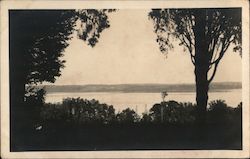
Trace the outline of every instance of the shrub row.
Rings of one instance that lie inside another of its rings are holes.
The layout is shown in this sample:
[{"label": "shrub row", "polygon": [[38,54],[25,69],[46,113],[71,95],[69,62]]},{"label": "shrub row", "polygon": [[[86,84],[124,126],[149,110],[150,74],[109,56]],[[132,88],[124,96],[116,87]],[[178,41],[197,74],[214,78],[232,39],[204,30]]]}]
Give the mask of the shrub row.
[{"label": "shrub row", "polygon": [[[148,113],[144,113],[140,116],[133,110],[129,108],[117,113],[112,105],[103,104],[96,100],[89,100],[78,98],[65,98],[62,103],[54,104],[48,103],[43,106],[41,110],[41,117],[44,122],[52,122],[54,121],[71,123],[76,124],[101,123],[101,124],[124,123],[154,123],[177,124],[186,124],[195,123],[196,111],[197,106],[192,103],[181,103],[174,101],[170,101],[154,104]],[[242,102],[236,108],[230,107],[222,100],[217,100],[209,103],[207,114],[207,123],[217,123],[221,124],[225,123],[240,122],[241,120]]]}]

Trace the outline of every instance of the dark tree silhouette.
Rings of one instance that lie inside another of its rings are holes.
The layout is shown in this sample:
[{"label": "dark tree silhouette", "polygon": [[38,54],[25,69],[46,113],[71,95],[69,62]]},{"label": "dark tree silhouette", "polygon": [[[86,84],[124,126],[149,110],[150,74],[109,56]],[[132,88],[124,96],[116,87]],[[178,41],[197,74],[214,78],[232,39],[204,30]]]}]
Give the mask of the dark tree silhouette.
[{"label": "dark tree silhouette", "polygon": [[[69,40],[72,38],[72,34],[76,29],[76,23],[79,19],[82,27],[78,31],[78,37],[83,40],[89,45],[93,47],[98,41],[100,34],[104,29],[109,27],[109,22],[106,14],[113,10],[81,10],[77,11],[73,10],[10,10],[9,15],[10,55],[10,87],[11,109],[11,125],[15,125],[16,120],[22,122],[27,114],[27,104],[24,103],[25,89],[26,85],[32,85],[46,81],[47,82],[55,82],[56,77],[60,76],[61,68],[64,68],[64,62],[61,58],[65,49],[68,45]],[[19,112],[24,112],[23,114]]]},{"label": "dark tree silhouette", "polygon": [[126,109],[119,113],[118,113],[116,117],[119,122],[124,123],[128,123],[126,124],[131,123],[129,124],[134,123],[135,123],[140,121],[140,117],[139,116],[133,109],[127,108]]},{"label": "dark tree silhouette", "polygon": [[63,65],[64,61],[59,58],[63,56],[64,49],[68,46],[68,41],[72,38],[72,34],[75,29],[76,22],[79,18],[82,27],[78,31],[78,35],[82,40],[86,41],[88,45],[94,46],[98,41],[100,34],[104,29],[109,27],[109,22],[106,13],[113,10],[80,10],[78,11],[70,10],[13,10],[10,13],[10,62],[11,72],[14,76],[15,82],[22,83],[22,88],[26,84],[34,84],[45,81],[50,82],[54,82],[56,77],[60,76],[60,72]]},{"label": "dark tree silhouette", "polygon": [[[241,52],[241,8],[229,8],[227,9],[154,9],[149,13],[149,17],[154,21],[154,30],[157,35],[157,41],[160,46],[160,50],[164,53],[168,53],[174,46],[176,40],[179,40],[179,45],[184,47],[184,51],[188,52],[195,69],[194,69],[196,85],[196,98],[198,109],[198,120],[204,121],[207,106],[209,85],[214,78],[220,62],[230,46],[234,46],[233,50]],[[209,76],[211,71],[211,76]]]},{"label": "dark tree silhouette", "polygon": [[87,44],[93,47],[94,47],[97,42],[98,42],[98,38],[100,37],[100,33],[105,29],[110,27],[107,13],[113,12],[116,10],[114,9],[105,9],[101,10],[90,9],[86,10],[81,10],[77,11],[77,16],[81,22],[81,26],[79,30],[78,31],[78,37],[83,40],[88,42],[87,43]]}]

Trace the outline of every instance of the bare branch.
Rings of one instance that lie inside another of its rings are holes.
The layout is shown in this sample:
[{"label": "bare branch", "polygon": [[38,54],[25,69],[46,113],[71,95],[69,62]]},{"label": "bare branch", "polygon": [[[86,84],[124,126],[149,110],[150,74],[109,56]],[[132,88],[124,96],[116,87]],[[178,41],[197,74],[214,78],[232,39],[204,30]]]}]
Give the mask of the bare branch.
[{"label": "bare branch", "polygon": [[[209,57],[210,61],[209,59],[210,62],[215,60],[216,56],[217,58],[218,49],[220,42],[220,38],[219,38],[221,34],[220,33],[221,28],[220,25],[216,28],[216,29],[213,36],[210,36],[214,38],[211,38],[210,43],[212,42],[211,49],[208,50],[208,51],[210,55],[210,59]],[[215,53],[215,49],[217,46],[217,50]]]},{"label": "bare branch", "polygon": [[225,53],[232,42],[234,40],[230,38],[232,37],[228,38],[230,39],[224,39],[222,43],[222,46],[219,57],[209,65],[213,65],[214,63],[214,69],[212,74],[209,80],[208,81],[210,84],[212,80],[213,80],[217,70],[218,65],[221,60],[225,54]]},{"label": "bare branch", "polygon": [[215,63],[213,72],[209,80],[208,79],[209,84],[210,84],[212,80],[213,80],[217,71],[218,66],[219,62]]},{"label": "bare branch", "polygon": [[195,64],[195,59],[191,52],[189,52],[190,54],[191,61],[193,64],[194,66]]},{"label": "bare branch", "polygon": [[187,21],[186,24],[186,31],[182,33],[184,34],[180,34],[181,36],[180,41],[181,39],[181,43],[182,41],[188,49],[192,56],[195,56],[193,55],[192,55],[194,44],[192,41],[193,38],[195,38],[191,36],[193,35],[189,34],[193,32],[191,28],[189,27],[192,27],[190,23],[189,24],[187,23],[191,21],[189,19],[185,20]]},{"label": "bare branch", "polygon": [[191,60],[191,61],[193,64],[194,66],[195,64],[195,60],[194,56],[192,52],[193,52],[192,44],[190,43],[188,44],[186,40],[185,39],[185,38],[189,41],[185,36],[186,35],[180,34],[182,35],[182,39],[180,39],[187,48],[188,48]]},{"label": "bare branch", "polygon": [[190,45],[194,46],[194,42],[193,44],[192,39],[194,39],[194,35],[193,30],[192,20],[191,17],[188,17],[186,20],[186,24],[185,22],[186,26],[186,32],[185,33],[187,34],[186,37],[190,43]]},{"label": "bare branch", "polygon": [[215,60],[210,62],[210,66],[211,65],[218,63],[222,58],[230,45],[233,41],[233,39],[230,40],[226,39],[225,39],[223,43],[222,41],[222,46],[219,57]]}]

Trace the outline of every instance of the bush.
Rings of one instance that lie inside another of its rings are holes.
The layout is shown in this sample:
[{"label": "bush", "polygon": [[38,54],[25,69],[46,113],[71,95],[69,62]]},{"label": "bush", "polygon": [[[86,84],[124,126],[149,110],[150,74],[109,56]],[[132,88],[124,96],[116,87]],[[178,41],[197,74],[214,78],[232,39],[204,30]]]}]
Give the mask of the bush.
[{"label": "bush", "polygon": [[[190,103],[179,103],[175,101],[170,101],[158,103],[153,106],[148,113],[144,113],[141,118],[134,110],[128,108],[119,113],[115,114],[115,110],[112,105],[102,104],[97,100],[89,100],[78,98],[65,98],[62,103],[54,104],[49,103],[44,105],[42,108],[41,115],[44,122],[51,123],[69,123],[70,125],[89,124],[97,123],[101,124],[124,123],[154,123],[177,124],[191,124],[195,122],[196,112],[197,105]],[[208,123],[220,124],[227,123],[237,122],[241,122],[242,103],[239,104],[237,108],[228,107],[224,100],[217,100],[209,103],[207,114],[207,119]]]},{"label": "bush", "polygon": [[44,106],[45,100],[44,96],[45,98],[46,91],[42,88],[41,88],[34,86],[26,86],[24,100],[24,105],[20,111],[20,114],[22,114],[22,123],[24,123],[27,128],[25,129],[34,130],[39,124],[40,126],[40,116],[41,108]]},{"label": "bush", "polygon": [[224,124],[234,122],[235,115],[234,117],[235,112],[234,108],[228,107],[224,100],[214,100],[216,101],[212,101],[209,103],[208,114],[207,119],[208,123],[220,124]]},{"label": "bush", "polygon": [[41,112],[41,116],[44,122],[45,121],[62,121],[67,122],[69,117],[68,118],[67,107],[64,106],[64,107],[60,104],[56,104],[46,103],[42,109]]},{"label": "bush", "polygon": [[153,120],[151,115],[146,113],[143,113],[142,115],[141,122],[144,123],[151,123],[152,121]]},{"label": "bush", "polygon": [[117,114],[116,116],[116,120],[121,123],[136,123],[140,121],[140,118],[138,114],[133,110],[129,108],[126,109],[122,111],[123,112]]},{"label": "bush", "polygon": [[207,105],[209,105],[208,110],[209,111],[213,111],[218,113],[221,112],[222,113],[228,111],[228,107],[224,100],[214,100],[216,101],[212,101]]},{"label": "bush", "polygon": [[47,104],[44,108],[42,113],[43,119],[50,120],[64,120],[61,122],[66,122],[64,121],[70,122],[75,124],[86,123],[102,123],[106,124],[112,122],[115,118],[115,110],[113,107],[106,104],[100,104],[99,101],[95,100],[86,100],[79,98],[66,98],[65,100],[64,98],[62,104]]},{"label": "bush", "polygon": [[150,110],[150,114],[152,117],[153,122],[158,122],[171,123],[190,123],[194,122],[195,118],[194,112],[195,108],[195,106],[191,103],[179,103],[175,101],[166,101],[168,102],[163,102],[159,104],[155,104]]},{"label": "bush", "polygon": [[242,102],[240,103],[239,104],[235,109],[234,107],[234,112],[233,117],[234,115],[234,121],[241,124],[242,122]]}]

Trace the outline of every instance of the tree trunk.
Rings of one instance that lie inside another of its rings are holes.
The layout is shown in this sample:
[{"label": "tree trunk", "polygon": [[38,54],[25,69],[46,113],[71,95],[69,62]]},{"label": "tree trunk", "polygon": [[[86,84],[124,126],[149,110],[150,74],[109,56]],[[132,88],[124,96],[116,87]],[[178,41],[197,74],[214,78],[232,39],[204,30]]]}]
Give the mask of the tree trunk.
[{"label": "tree trunk", "polygon": [[204,123],[206,119],[206,112],[208,97],[208,91],[209,87],[208,86],[209,84],[207,75],[208,75],[209,66],[208,45],[206,41],[206,29],[205,31],[206,23],[206,10],[204,9],[200,9],[196,11],[196,15],[194,32],[195,38],[195,69],[196,91],[197,112],[197,121],[200,123]]},{"label": "tree trunk", "polygon": [[195,69],[196,87],[196,93],[197,111],[197,121],[202,123],[205,122],[206,118],[206,113],[208,98],[208,88],[207,73],[206,69],[202,68],[203,67],[196,66]]}]

